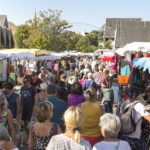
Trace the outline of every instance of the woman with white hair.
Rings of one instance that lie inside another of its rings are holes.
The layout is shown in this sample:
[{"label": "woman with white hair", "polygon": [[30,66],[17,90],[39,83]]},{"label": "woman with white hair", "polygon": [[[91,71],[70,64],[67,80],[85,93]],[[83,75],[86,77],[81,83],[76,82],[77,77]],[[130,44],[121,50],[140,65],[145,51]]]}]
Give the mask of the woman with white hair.
[{"label": "woman with white hair", "polygon": [[85,91],[89,88],[94,88],[97,92],[97,86],[94,80],[93,79],[93,74],[91,73],[86,74],[88,75],[88,79],[86,80],[85,81],[82,88],[83,88],[84,92]]},{"label": "woman with white hair", "polygon": [[46,149],[47,150],[91,150],[91,146],[88,141],[83,140],[81,137],[79,130],[79,128],[82,122],[83,118],[82,112],[80,108],[75,106],[70,106],[66,111],[64,115],[64,119],[66,127],[66,132],[64,134],[60,134],[52,137]]},{"label": "woman with white hair", "polygon": [[35,100],[34,109],[35,111],[38,106],[40,104],[44,102],[48,95],[47,93],[47,89],[48,85],[45,83],[41,83],[40,86],[40,93],[37,93],[35,96]]},{"label": "woman with white hair", "polygon": [[16,147],[13,143],[8,141],[8,139],[9,135],[7,130],[4,126],[0,125],[0,150],[18,150],[18,148],[16,148]]},{"label": "woman with white hair", "polygon": [[101,129],[102,136],[104,137],[104,141],[98,143],[94,145],[93,150],[111,150],[109,149],[114,150],[131,150],[130,146],[129,145],[126,141],[118,140],[117,137],[119,132],[121,128],[121,125],[119,117],[113,114],[105,113],[107,114],[105,114],[100,118],[100,122],[99,125]]},{"label": "woman with white hair", "polygon": [[9,129],[11,136],[13,142],[15,143],[15,133],[13,121],[13,117],[12,112],[8,109],[7,105],[8,105],[5,95],[1,92],[0,93],[0,125],[2,125],[8,129]]}]

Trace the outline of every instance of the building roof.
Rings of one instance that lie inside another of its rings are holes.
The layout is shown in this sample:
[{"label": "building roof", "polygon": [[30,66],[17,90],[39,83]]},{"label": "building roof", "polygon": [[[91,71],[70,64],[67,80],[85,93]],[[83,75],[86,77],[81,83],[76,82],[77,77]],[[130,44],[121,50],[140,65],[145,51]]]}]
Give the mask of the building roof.
[{"label": "building roof", "polygon": [[6,26],[6,23],[5,25],[7,18],[7,16],[5,15],[0,15],[0,26]]},{"label": "building roof", "polygon": [[140,22],[143,20],[140,18],[106,18],[106,26],[105,27],[104,38],[115,38],[115,34],[117,27],[117,22],[120,21],[135,22]]}]

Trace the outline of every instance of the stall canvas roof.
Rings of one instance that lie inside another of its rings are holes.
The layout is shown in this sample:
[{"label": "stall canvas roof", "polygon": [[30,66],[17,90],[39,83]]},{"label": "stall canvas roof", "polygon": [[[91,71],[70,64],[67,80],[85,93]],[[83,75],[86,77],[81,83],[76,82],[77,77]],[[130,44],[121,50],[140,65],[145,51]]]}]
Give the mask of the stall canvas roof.
[{"label": "stall canvas roof", "polygon": [[122,56],[125,56],[125,53],[130,52],[128,53],[140,52],[138,51],[145,52],[150,52],[150,42],[132,42],[134,43],[130,43],[126,45],[122,48],[120,48],[115,52]]}]

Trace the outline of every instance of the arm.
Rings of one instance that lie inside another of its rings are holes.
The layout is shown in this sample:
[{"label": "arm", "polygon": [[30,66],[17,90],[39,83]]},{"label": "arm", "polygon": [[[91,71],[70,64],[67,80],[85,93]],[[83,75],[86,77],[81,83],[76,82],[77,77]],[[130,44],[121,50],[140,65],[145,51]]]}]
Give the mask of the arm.
[{"label": "arm", "polygon": [[18,122],[20,118],[20,114],[21,110],[20,112],[21,108],[21,98],[19,96],[16,100],[17,108],[17,117],[16,118]]},{"label": "arm", "polygon": [[9,110],[7,118],[8,126],[9,127],[12,139],[12,142],[15,143],[15,132],[14,128],[13,119],[12,112],[10,111]]},{"label": "arm", "polygon": [[145,115],[144,118],[146,120],[150,123],[150,115]]},{"label": "arm", "polygon": [[33,140],[31,130],[30,128],[29,137],[29,141],[28,150],[33,150],[34,144],[33,145]]},{"label": "arm", "polygon": [[38,92],[35,96],[35,102],[34,106],[33,113],[36,111],[38,104],[38,98],[39,100]]}]

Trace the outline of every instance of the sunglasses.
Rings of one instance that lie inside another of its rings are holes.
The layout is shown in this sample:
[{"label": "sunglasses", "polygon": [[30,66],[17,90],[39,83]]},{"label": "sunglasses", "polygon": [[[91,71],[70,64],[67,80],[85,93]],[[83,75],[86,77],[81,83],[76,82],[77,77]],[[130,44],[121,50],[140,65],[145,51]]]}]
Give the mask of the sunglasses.
[{"label": "sunglasses", "polygon": [[28,82],[26,81],[23,82],[24,84]]}]

